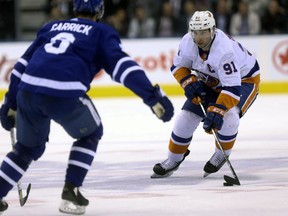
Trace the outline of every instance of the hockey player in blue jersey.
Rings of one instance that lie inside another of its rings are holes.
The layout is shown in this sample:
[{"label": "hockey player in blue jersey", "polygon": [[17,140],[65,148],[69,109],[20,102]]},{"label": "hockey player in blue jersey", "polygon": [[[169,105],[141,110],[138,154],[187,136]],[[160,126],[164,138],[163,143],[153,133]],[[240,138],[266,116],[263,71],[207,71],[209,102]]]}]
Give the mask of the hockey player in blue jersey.
[{"label": "hockey player in blue jersey", "polygon": [[86,93],[90,89],[90,84],[97,73],[103,68],[111,76],[112,80],[122,84],[139,96],[158,118],[165,122],[172,118],[174,111],[173,105],[157,84],[153,86],[140,66],[122,50],[118,34],[110,27],[97,21],[101,18],[104,12],[103,0],[74,0],[75,19],[60,21],[53,21],[43,26],[39,31],[35,40],[17,62],[12,72],[10,85],[3,104],[0,111],[1,123],[4,129],[10,130],[14,127],[16,121],[17,141],[13,150],[6,155],[0,167],[0,214],[7,209],[8,205],[3,199],[24,174],[32,161],[39,159],[44,152],[50,129],[50,123],[52,119],[61,125],[69,135],[75,139],[70,152],[62,195],[62,200],[59,210],[64,213],[84,214],[89,201],[81,194],[79,190],[92,163],[99,141],[103,134],[103,126],[99,115]]}]

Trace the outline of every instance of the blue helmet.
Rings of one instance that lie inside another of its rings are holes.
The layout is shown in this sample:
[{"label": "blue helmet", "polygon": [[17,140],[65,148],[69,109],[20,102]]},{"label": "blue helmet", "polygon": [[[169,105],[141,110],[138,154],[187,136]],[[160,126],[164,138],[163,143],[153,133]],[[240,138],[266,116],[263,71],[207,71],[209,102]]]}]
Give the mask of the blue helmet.
[{"label": "blue helmet", "polygon": [[98,19],[102,18],[102,17],[104,13],[104,1],[102,0],[74,0],[74,11],[78,13],[85,13],[96,14]]}]

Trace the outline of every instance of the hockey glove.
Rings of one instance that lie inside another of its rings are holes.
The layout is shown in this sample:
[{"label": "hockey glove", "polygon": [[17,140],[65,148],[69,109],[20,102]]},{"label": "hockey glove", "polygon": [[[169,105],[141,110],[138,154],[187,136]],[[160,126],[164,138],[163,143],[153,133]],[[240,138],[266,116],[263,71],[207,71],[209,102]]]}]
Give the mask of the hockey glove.
[{"label": "hockey glove", "polygon": [[206,132],[210,134],[212,133],[212,128],[216,132],[222,128],[223,122],[223,118],[226,112],[227,112],[227,108],[225,106],[218,104],[214,103],[210,103],[208,107],[206,116],[204,119],[203,127],[205,131]]},{"label": "hockey glove", "polygon": [[[191,101],[196,104],[199,105],[199,103],[201,101],[203,102],[205,98],[206,94],[205,90],[204,89],[203,83],[199,82],[196,76],[194,75],[190,75],[188,76],[187,76],[180,81],[180,83],[185,92],[185,95],[189,101]],[[199,97],[201,100],[199,102]]]},{"label": "hockey glove", "polygon": [[158,85],[155,85],[154,90],[154,95],[157,99],[157,103],[154,105],[150,107],[153,113],[160,119],[164,122],[170,121],[174,114],[174,108],[171,102]]},{"label": "hockey glove", "polygon": [[0,110],[0,112],[1,124],[4,129],[10,131],[14,126],[15,128],[16,122],[16,111],[10,108],[9,105],[4,103],[1,107]]}]

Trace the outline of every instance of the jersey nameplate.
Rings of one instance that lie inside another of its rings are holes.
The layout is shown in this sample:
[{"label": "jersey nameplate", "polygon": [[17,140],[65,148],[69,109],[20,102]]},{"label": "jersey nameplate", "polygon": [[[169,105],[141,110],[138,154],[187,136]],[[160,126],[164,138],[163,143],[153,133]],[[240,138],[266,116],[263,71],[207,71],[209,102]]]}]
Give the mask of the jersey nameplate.
[{"label": "jersey nameplate", "polygon": [[80,33],[87,35],[89,34],[89,32],[92,28],[92,26],[90,25],[79,24],[75,23],[70,23],[67,22],[63,23],[57,23],[52,26],[50,30],[51,31],[70,31]]}]

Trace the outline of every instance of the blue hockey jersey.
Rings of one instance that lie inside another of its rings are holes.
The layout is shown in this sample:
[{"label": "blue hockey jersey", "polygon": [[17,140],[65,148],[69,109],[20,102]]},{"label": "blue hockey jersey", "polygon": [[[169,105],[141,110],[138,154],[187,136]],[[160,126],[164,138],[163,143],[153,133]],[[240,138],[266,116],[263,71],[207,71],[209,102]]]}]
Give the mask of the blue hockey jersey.
[{"label": "blue hockey jersey", "polygon": [[102,23],[96,22],[86,19],[75,18],[70,20],[58,21],[53,21],[43,26],[39,31],[36,38],[30,46],[14,66],[11,77],[11,83],[9,89],[10,94],[16,94],[13,89],[16,84],[22,90],[54,96],[61,97],[82,97],[90,88],[90,84],[97,73],[103,68],[110,76],[113,80],[126,86],[136,94],[142,98],[147,105],[155,104],[157,101],[151,101],[151,94],[153,90],[153,86],[146,76],[142,68],[129,56],[121,49],[121,42],[117,32],[112,28]]}]

